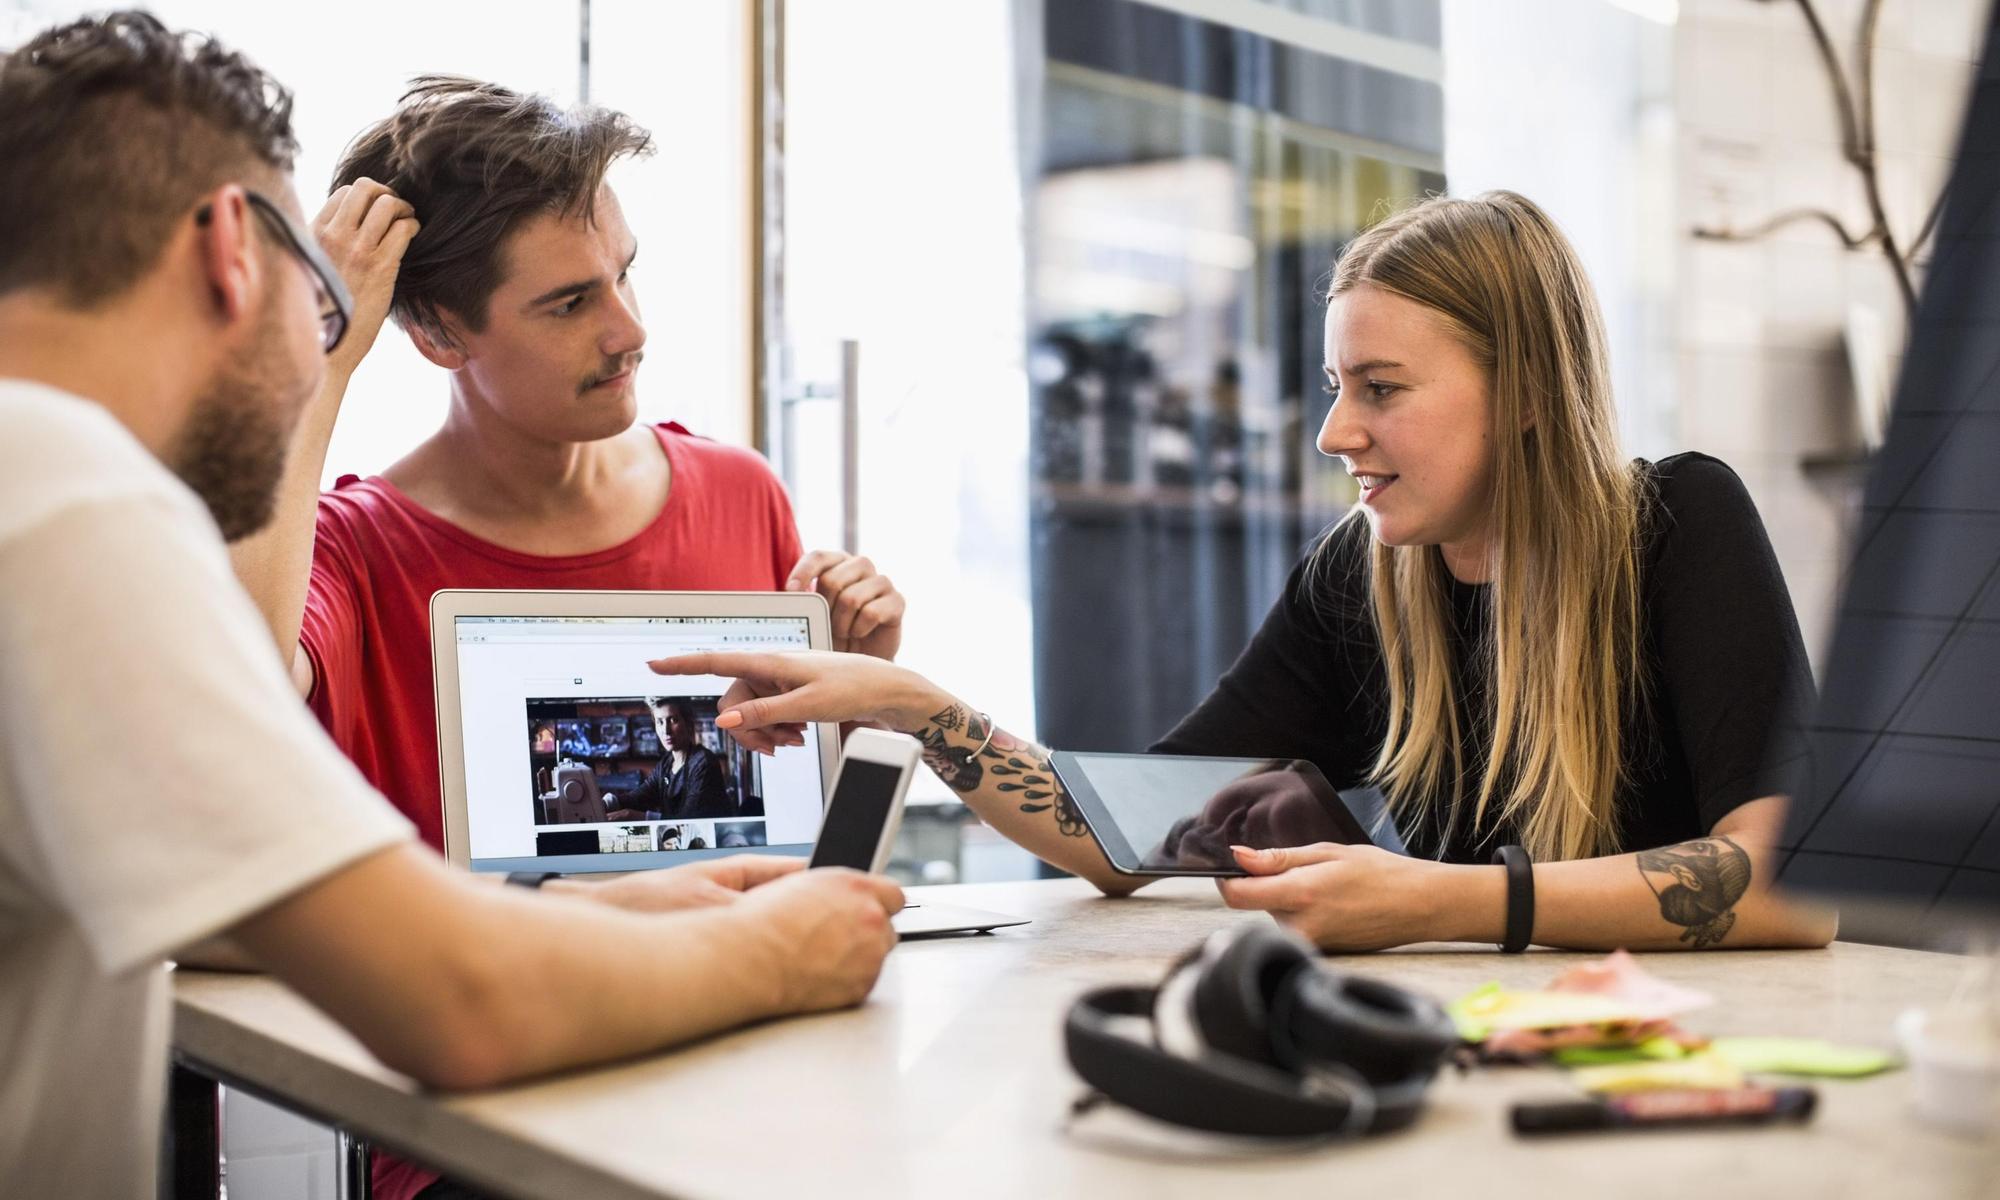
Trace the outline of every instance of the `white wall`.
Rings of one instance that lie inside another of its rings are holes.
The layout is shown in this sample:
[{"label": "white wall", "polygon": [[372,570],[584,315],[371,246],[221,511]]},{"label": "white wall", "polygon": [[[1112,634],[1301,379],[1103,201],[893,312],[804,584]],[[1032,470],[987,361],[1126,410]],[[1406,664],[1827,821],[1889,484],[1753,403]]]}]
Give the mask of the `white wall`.
[{"label": "white wall", "polygon": [[[591,100],[624,110],[656,135],[657,155],[616,168],[613,178],[643,252],[634,274],[650,335],[638,394],[642,420],[674,419],[719,440],[748,443],[747,325],[748,145],[744,5],[724,0],[662,6],[637,0],[593,0]],[[575,104],[579,93],[580,21],[576,0],[348,0],[337,11],[308,16],[294,6],[249,0],[155,0],[149,8],[170,27],[203,30],[248,55],[295,93],[295,129],[302,147],[295,175],[306,212],[316,212],[340,153],[354,133],[392,111],[409,78],[420,73],[461,73]],[[447,405],[447,376],[419,356],[402,333],[389,325],[355,376],[329,449],[326,476],[373,473],[388,465],[440,425]],[[0,0],[0,34],[10,41],[105,6],[80,0]]]},{"label": "white wall", "polygon": [[[1026,310],[1017,69],[1012,0],[877,0],[864,6],[819,2],[790,5],[785,106],[784,338],[790,385],[837,385],[839,340],[860,342],[861,461],[859,547],[895,580],[911,604],[901,659],[1026,736],[1033,732],[1032,625],[1028,580]],[[795,497],[802,534],[810,545],[837,545],[841,533],[834,405],[802,405]],[[927,773],[913,787],[935,799],[951,795]]]},{"label": "white wall", "polygon": [[1503,188],[1522,193],[1548,211],[1574,243],[1597,290],[1604,317],[1626,451],[1652,458],[1672,450],[1676,437],[1672,307],[1674,256],[1673,26],[1658,17],[1671,15],[1671,6],[1616,4],[1606,0],[1537,0],[1533,4],[1446,0],[1443,9],[1446,179],[1453,196]]},{"label": "white wall", "polygon": [[[1881,316],[1892,348],[1903,342],[1903,310],[1887,264],[1876,250],[1850,252],[1821,224],[1794,225],[1748,244],[1696,240],[1686,232],[1695,225],[1745,227],[1782,208],[1830,207],[1855,231],[1868,228],[1868,212],[1857,172],[1843,162],[1835,107],[1807,27],[1795,5],[1741,0],[1683,0],[1676,40],[1679,135],[1679,435],[1682,445],[1723,457],[1744,477],[1771,533],[1816,665],[1829,637],[1847,516],[1862,477],[1858,469],[1806,465],[1808,459],[1840,459],[1862,449],[1843,337],[1850,306],[1861,305]],[[1987,11],[1987,0],[1884,0],[1878,45],[1877,124],[1889,221],[1903,240],[1912,236],[1942,184],[1956,141]],[[1862,0],[1815,0],[1845,60],[1850,56]]]},{"label": "white wall", "polygon": [[656,154],[615,167],[611,178],[642,251],[634,272],[649,339],[638,392],[641,420],[674,419],[706,437],[748,446],[751,408],[749,340],[751,199],[747,5],[733,0],[663,3],[652,0],[591,0],[591,102],[626,112],[654,133]]},{"label": "white wall", "polygon": [[[1652,458],[1689,448],[1717,455],[1743,475],[1772,536],[1816,664],[1829,636],[1846,522],[1863,475],[1857,468],[1823,464],[1856,456],[1863,448],[1844,336],[1852,307],[1874,312],[1892,349],[1903,342],[1903,309],[1886,264],[1875,251],[1848,252],[1822,224],[1792,225],[1754,243],[1728,244],[1691,237],[1695,225],[1745,228],[1782,208],[1830,207],[1855,231],[1868,228],[1868,211],[1857,172],[1843,161],[1831,92],[1803,18],[1794,3],[1729,0],[1539,0],[1533,3],[1445,0],[1446,171],[1454,195],[1507,186],[1548,207],[1579,247],[1605,310],[1627,451]],[[1878,45],[1877,124],[1888,217],[1904,240],[1913,235],[1943,183],[1983,29],[1988,0],[1884,0]],[[1845,61],[1850,58],[1863,0],[1814,0]]]}]

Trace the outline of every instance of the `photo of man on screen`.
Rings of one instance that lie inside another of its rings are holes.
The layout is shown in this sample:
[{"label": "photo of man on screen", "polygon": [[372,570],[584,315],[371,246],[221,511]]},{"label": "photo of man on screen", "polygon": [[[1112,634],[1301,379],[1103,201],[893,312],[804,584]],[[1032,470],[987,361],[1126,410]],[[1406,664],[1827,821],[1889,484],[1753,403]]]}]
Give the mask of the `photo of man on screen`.
[{"label": "photo of man on screen", "polygon": [[659,763],[639,786],[623,794],[606,793],[606,805],[615,811],[656,812],[670,819],[735,816],[720,760],[699,739],[699,725],[688,702],[680,697],[649,697],[647,702],[663,752]]}]

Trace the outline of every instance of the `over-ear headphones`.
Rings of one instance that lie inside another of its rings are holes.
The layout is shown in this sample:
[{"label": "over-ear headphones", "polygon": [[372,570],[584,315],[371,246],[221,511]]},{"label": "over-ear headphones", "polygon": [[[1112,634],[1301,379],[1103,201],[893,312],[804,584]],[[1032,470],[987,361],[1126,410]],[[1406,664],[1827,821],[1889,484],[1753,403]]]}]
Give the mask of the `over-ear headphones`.
[{"label": "over-ear headphones", "polygon": [[1325,967],[1307,941],[1274,925],[1258,924],[1216,933],[1174,965],[1158,988],[1112,987],[1090,991],[1070,1007],[1064,1037],[1069,1061],[1080,1076],[1106,1098],[1154,1118],[1217,1133],[1271,1137],[1353,1136],[1397,1130],[1415,1121],[1428,1085],[1459,1040],[1452,1022],[1435,1000],[1383,982]]}]

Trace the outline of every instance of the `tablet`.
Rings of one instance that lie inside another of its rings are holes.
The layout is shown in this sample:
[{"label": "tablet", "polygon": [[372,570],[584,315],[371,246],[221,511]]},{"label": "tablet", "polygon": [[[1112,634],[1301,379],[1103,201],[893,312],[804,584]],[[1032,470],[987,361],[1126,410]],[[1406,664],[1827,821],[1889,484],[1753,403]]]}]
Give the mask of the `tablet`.
[{"label": "tablet", "polygon": [[1057,752],[1052,755],[1055,772],[1113,867],[1123,874],[1145,876],[1233,876],[1245,874],[1233,861],[1232,844],[1261,849],[1321,843],[1372,844],[1372,839],[1321,772],[1306,760]]}]

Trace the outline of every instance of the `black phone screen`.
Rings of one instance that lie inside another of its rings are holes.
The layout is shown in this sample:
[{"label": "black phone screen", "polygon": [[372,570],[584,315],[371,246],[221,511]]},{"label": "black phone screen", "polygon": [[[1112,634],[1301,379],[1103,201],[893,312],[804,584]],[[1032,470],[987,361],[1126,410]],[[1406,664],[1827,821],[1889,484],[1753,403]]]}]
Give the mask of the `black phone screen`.
[{"label": "black phone screen", "polygon": [[812,867],[843,866],[866,872],[871,868],[885,821],[889,818],[901,770],[891,765],[851,757],[844,759],[808,866]]}]

